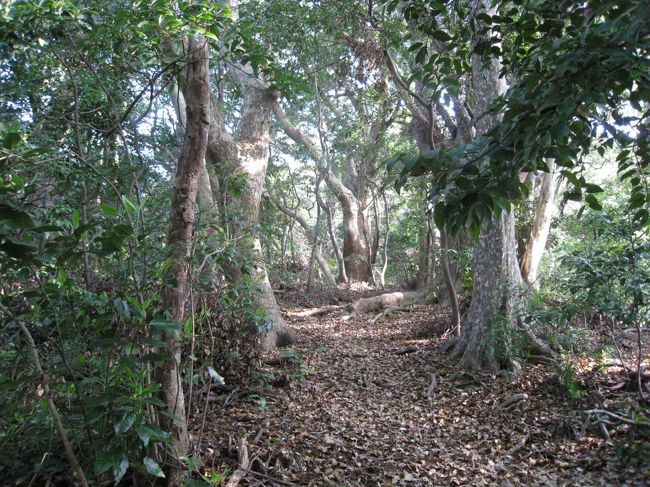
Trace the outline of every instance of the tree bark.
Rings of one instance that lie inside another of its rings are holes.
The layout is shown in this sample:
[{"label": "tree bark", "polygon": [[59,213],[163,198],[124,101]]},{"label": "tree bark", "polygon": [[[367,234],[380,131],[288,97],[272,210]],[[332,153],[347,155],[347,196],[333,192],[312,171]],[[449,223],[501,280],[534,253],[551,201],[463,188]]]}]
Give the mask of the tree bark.
[{"label": "tree bark", "polygon": [[[186,108],[187,120],[183,145],[180,153],[171,201],[170,226],[167,238],[167,246],[169,250],[170,265],[165,277],[161,295],[163,307],[176,322],[183,322],[188,274],[187,258],[191,247],[197,190],[207,146],[210,121],[210,93],[208,73],[208,62],[209,56],[207,42],[203,37],[197,35],[188,39],[187,48],[188,65],[187,70]],[[174,419],[164,415],[160,416],[163,429],[171,433],[171,441],[176,458],[187,454],[189,445],[184,399],[180,370],[181,360],[181,340],[178,334],[168,334],[166,341],[170,356],[158,371],[158,379],[162,384],[162,395],[169,413],[174,414]],[[184,469],[177,459],[169,465],[167,475],[169,486],[181,486],[184,476]]]},{"label": "tree bark", "polygon": [[261,336],[260,343],[263,349],[268,350],[276,347],[290,344],[295,341],[295,335],[282,318],[266,272],[258,231],[260,206],[269,158],[269,116],[271,104],[275,102],[275,94],[267,90],[249,86],[245,95],[242,111],[242,120],[236,145],[237,149],[237,158],[231,173],[244,175],[246,187],[236,194],[228,194],[229,218],[236,217],[231,223],[234,235],[249,237],[252,246],[250,266],[246,273],[255,279],[259,288],[254,298],[255,305],[266,311],[273,327]]},{"label": "tree bark", "polygon": [[[511,211],[493,219],[489,231],[482,231],[474,248],[473,261],[473,288],[470,308],[460,336],[454,348],[453,355],[459,358],[459,365],[464,368],[479,370],[494,370],[500,367],[490,340],[495,322],[500,321],[505,326],[513,326],[516,294],[523,284],[517,260],[513,213]],[[500,60],[494,58],[486,62],[475,53],[472,57],[472,83],[475,113],[479,114],[476,124],[477,135],[485,133],[499,121],[499,116],[486,113],[491,103],[506,90],[505,81],[499,77],[501,66]],[[491,15],[497,12],[488,1],[474,0],[472,11],[476,13],[485,12]],[[478,32],[482,27],[482,22],[475,20]]]},{"label": "tree bark", "polygon": [[[278,93],[270,89],[264,81],[254,77],[250,66],[229,62],[230,72],[239,85],[244,97],[241,113],[241,119],[236,139],[226,128],[224,120],[215,100],[211,100],[212,111],[211,126],[206,157],[219,176],[222,201],[220,207],[224,223],[229,228],[232,235],[248,241],[251,248],[247,269],[235,265],[225,270],[230,281],[238,283],[246,274],[257,282],[258,289],[253,298],[254,305],[266,311],[271,324],[270,329],[260,335],[260,346],[266,350],[295,342],[295,335],[282,318],[266,270],[258,232],[260,205],[269,157],[269,116],[272,105],[276,103]],[[231,177],[243,175],[244,187],[237,191],[228,191],[228,183]],[[233,20],[238,20],[238,0],[229,0]]]},{"label": "tree bark", "polygon": [[336,235],[331,207],[323,201],[320,192],[320,185],[317,185],[316,190],[316,197],[317,203],[325,214],[326,216],[327,227],[335,257],[336,257],[339,273],[336,281],[340,283],[347,283],[348,281],[342,252],[341,252]]},{"label": "tree bark", "polygon": [[521,263],[521,271],[523,279],[530,285],[534,285],[536,281],[539,264],[544,251],[550,230],[552,216],[555,209],[555,199],[558,186],[558,182],[555,173],[555,163],[550,163],[550,172],[542,174],[542,179],[536,215]]}]

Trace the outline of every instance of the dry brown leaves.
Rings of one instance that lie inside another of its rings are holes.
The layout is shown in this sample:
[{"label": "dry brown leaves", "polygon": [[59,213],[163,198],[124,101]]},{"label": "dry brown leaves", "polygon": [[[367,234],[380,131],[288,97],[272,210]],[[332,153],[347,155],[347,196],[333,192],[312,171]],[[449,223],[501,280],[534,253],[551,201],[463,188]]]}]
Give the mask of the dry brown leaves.
[{"label": "dry brown leaves", "polygon": [[[648,479],[648,470],[622,466],[616,457],[615,439],[625,431],[613,430],[610,442],[601,438],[596,431],[579,432],[583,420],[578,409],[562,392],[550,367],[528,365],[517,377],[461,374],[435,350],[436,338],[430,338],[442,322],[432,322],[430,316],[441,316],[441,309],[428,308],[394,316],[372,325],[370,316],[341,321],[342,311],[322,317],[299,318],[291,321],[301,340],[295,348],[304,358],[298,369],[305,377],[259,393],[259,397],[242,397],[225,408],[214,406],[208,417],[210,424],[204,436],[202,454],[207,464],[219,468],[229,464],[233,471],[237,464],[236,450],[239,439],[246,438],[250,446],[251,472],[240,485],[424,486],[443,485],[638,485]],[[526,394],[527,398],[506,409],[498,406],[515,394]],[[437,382],[433,400],[427,397],[433,373]],[[399,354],[395,351],[411,346],[418,347],[415,352]],[[296,374],[295,363],[283,373]],[[283,365],[274,368],[281,375]]]}]

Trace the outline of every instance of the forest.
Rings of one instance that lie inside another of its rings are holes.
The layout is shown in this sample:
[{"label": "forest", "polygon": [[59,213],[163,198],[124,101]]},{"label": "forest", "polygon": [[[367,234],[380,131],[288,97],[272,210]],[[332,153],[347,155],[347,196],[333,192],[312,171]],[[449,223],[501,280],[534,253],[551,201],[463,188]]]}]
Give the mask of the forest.
[{"label": "forest", "polygon": [[650,473],[650,2],[635,0],[1,0],[0,15],[0,486],[272,486],[647,485]]}]

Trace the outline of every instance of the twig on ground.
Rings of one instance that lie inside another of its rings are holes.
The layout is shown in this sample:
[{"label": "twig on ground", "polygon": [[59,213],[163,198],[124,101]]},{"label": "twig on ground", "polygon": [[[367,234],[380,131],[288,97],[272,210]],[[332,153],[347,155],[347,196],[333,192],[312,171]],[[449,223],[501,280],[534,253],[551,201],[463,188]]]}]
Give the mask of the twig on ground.
[{"label": "twig on ground", "polygon": [[227,483],[226,482],[226,487],[237,487],[249,471],[250,462],[247,443],[245,438],[241,438],[238,449],[238,461],[239,461],[237,470],[233,473]]},{"label": "twig on ground", "polygon": [[410,345],[399,349],[393,350],[393,354],[398,355],[402,355],[415,352],[418,350],[418,347],[414,345]]},{"label": "twig on ground", "polygon": [[433,402],[436,390],[437,390],[438,385],[435,373],[431,373],[431,380],[429,388],[427,390],[427,397],[431,403],[432,402]]},{"label": "twig on ground", "polygon": [[499,404],[498,407],[500,409],[506,410],[523,401],[527,400],[529,396],[525,393],[518,393],[511,396]]},{"label": "twig on ground", "polygon": [[252,442],[252,444],[256,444],[261,438],[268,430],[270,423],[268,419],[265,419],[263,423]]},{"label": "twig on ground", "polygon": [[524,436],[516,445],[511,448],[506,452],[505,456],[511,456],[515,453],[523,448],[528,442],[530,438],[530,432],[528,429],[526,433]]}]

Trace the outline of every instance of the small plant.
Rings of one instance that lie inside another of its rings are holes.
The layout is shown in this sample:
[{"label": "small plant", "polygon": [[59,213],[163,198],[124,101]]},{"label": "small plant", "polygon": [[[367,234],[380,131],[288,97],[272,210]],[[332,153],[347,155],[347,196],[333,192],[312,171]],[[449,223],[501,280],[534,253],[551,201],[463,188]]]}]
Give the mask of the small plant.
[{"label": "small plant", "polygon": [[523,359],[529,354],[528,349],[528,343],[526,337],[521,333],[512,325],[507,317],[502,314],[497,314],[490,330],[490,335],[488,339],[488,346],[493,350],[493,354],[502,365],[508,368],[513,360]]},{"label": "small plant", "polygon": [[569,398],[574,401],[579,401],[583,396],[583,392],[576,372],[571,362],[567,360],[560,368],[558,375],[560,383],[566,391]]}]

